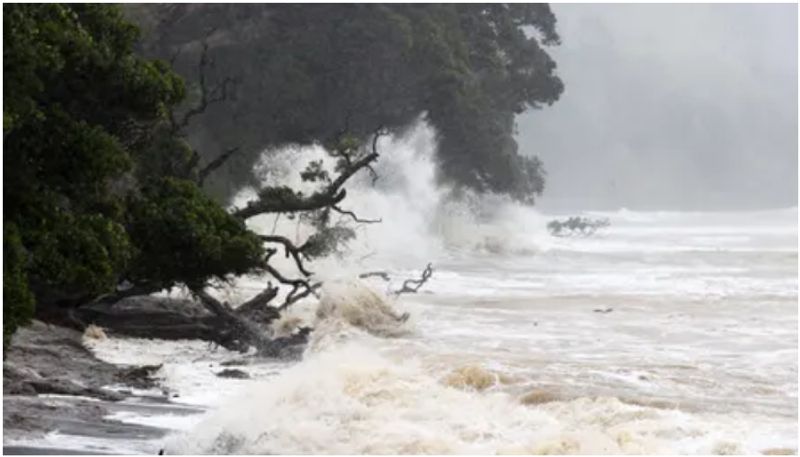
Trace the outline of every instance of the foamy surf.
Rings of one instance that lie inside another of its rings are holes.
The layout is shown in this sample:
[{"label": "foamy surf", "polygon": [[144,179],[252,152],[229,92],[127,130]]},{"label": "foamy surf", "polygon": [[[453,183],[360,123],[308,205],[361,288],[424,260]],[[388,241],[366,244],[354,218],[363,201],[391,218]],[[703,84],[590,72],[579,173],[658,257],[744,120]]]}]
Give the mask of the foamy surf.
[{"label": "foamy surf", "polygon": [[176,453],[313,454],[645,454],[657,453],[710,454],[770,453],[794,449],[796,424],[769,415],[738,412],[716,413],[684,410],[668,404],[657,407],[609,396],[570,396],[527,387],[537,380],[514,372],[503,359],[464,364],[464,357],[442,357],[431,353],[415,355],[414,342],[401,339],[386,340],[379,330],[397,314],[383,296],[354,282],[333,285],[323,297],[316,314],[316,334],[302,362],[269,379],[254,382],[188,432],[176,434],[165,443],[167,451]]},{"label": "foamy surf", "polygon": [[173,436],[166,444],[166,451],[175,453],[294,454],[550,454],[757,453],[779,429],[765,416],[759,426],[734,415],[692,415],[680,411],[631,405],[610,397],[588,398],[532,404],[491,386],[491,381],[455,383],[450,378],[440,379],[432,375],[415,359],[396,360],[369,348],[363,343],[353,341],[330,350],[308,354],[304,361],[272,379],[252,384],[238,397],[211,414],[190,432]]},{"label": "foamy surf", "polygon": [[[242,356],[195,341],[159,342],[108,337],[93,329],[84,340],[102,358],[116,363],[164,364],[157,374],[175,402],[205,408],[204,417],[116,416],[120,420],[165,427],[175,431],[163,441],[143,443],[140,452],[154,452],[165,446],[168,453],[317,453],[574,454],[578,453],[797,454],[797,209],[734,213],[618,212],[586,213],[590,217],[608,217],[612,224],[590,237],[555,238],[546,233],[546,222],[555,218],[495,196],[462,196],[458,199],[436,183],[433,164],[434,132],[421,125],[404,137],[381,138],[380,181],[357,180],[348,187],[347,208],[364,217],[382,217],[383,223],[358,226],[358,238],[349,244],[347,255],[309,263],[315,278],[326,282],[319,299],[309,298],[294,305],[269,331],[284,336],[306,326],[315,329],[301,362],[262,361],[240,367],[251,379],[224,379],[216,376],[224,364]],[[284,152],[269,163],[269,182],[300,186],[296,165],[324,152],[314,147]],[[248,222],[260,233],[282,233],[301,244],[311,230],[299,220],[261,216]],[[242,278],[221,294],[230,303],[240,303],[262,289],[269,278]],[[435,275],[419,293],[397,297],[390,293],[432,261]],[[385,270],[392,281],[355,279],[360,273]],[[290,273],[293,261],[276,257]],[[47,438],[50,446],[64,438],[58,435]]]}]

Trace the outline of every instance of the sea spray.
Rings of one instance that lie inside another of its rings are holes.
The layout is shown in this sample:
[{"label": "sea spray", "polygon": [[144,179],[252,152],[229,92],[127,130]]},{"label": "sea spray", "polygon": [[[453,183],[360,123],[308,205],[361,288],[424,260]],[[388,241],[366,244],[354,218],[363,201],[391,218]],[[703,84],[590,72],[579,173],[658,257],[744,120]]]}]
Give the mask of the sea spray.
[{"label": "sea spray", "polygon": [[[436,171],[436,132],[421,120],[399,136],[385,136],[378,140],[377,147],[381,155],[375,166],[378,179],[365,171],[354,176],[346,183],[347,197],[340,205],[364,218],[379,219],[381,223],[357,224],[347,215],[333,214],[333,221],[356,228],[356,239],[349,242],[344,255],[313,261],[317,276],[351,277],[370,268],[418,269],[427,262],[461,252],[466,254],[477,253],[500,255],[529,255],[549,248],[554,242],[545,230],[547,220],[532,208],[513,201],[507,197],[489,193],[479,194],[463,189],[456,193],[450,187],[439,182]],[[256,170],[264,186],[285,185],[308,194],[314,192],[318,184],[303,181],[299,172],[311,161],[320,161],[324,169],[335,177],[335,162],[320,145],[292,146],[265,152]],[[269,214],[248,219],[248,227],[262,234],[282,234],[299,245],[315,231],[301,219]],[[247,187],[234,198],[233,206],[240,207],[257,196],[257,189]],[[279,259],[274,260],[289,272],[295,270],[290,259]]]},{"label": "sea spray", "polygon": [[343,320],[348,324],[379,336],[394,336],[404,333],[403,327],[409,317],[396,311],[389,302],[390,298],[371,288],[363,282],[358,280],[349,281],[333,281],[324,284],[319,305],[316,312],[317,319],[320,323],[332,320]]},{"label": "sea spray", "polygon": [[[355,329],[346,340],[308,353],[303,361],[271,379],[252,383],[236,398],[229,401],[190,431],[170,437],[165,445],[168,453],[331,454],[522,453],[526,454],[577,453],[599,454],[677,452],[712,452],[725,447],[742,425],[731,419],[694,417],[675,410],[663,410],[626,404],[614,398],[586,398],[529,406],[498,389],[475,390],[452,387],[430,373],[414,358],[396,359],[380,352],[372,335]],[[730,428],[730,433],[719,434],[722,425]],[[718,434],[717,439],[707,440],[708,433]]]},{"label": "sea spray", "polygon": [[[705,256],[642,249],[670,236],[675,225],[713,236],[718,215],[702,215],[701,224],[691,225],[694,215],[637,231],[610,230],[605,241],[619,251],[590,255],[581,251],[588,240],[527,257],[477,255],[471,260],[438,267],[434,278],[419,295],[383,296],[395,313],[412,312],[407,334],[386,338],[354,326],[341,317],[317,319],[317,299],[291,306],[289,314],[316,328],[304,360],[294,365],[265,360],[246,368],[252,380],[224,380],[214,376],[222,361],[240,357],[198,342],[152,342],[111,338],[94,342],[112,362],[165,363],[165,385],[181,395],[173,401],[202,401],[208,412],[201,425],[167,437],[167,452],[300,452],[596,453],[756,453],[797,452],[796,393],[796,222],[751,235],[753,249],[795,249],[786,253],[766,250],[752,256],[728,238],[718,243],[722,250]],[[480,391],[481,383],[460,382],[448,386],[448,376],[460,372],[479,382],[487,371],[495,381]],[[736,224],[722,221],[718,231],[746,230],[753,219],[745,213]],[[393,289],[379,279],[369,280],[375,293]],[[405,278],[405,267],[386,266],[393,278]],[[590,310],[612,304],[614,313],[596,314]],[[785,217],[759,213],[759,221]],[[709,301],[709,293],[719,294],[720,300]],[[513,384],[504,384],[504,376],[513,376]],[[620,220],[622,228],[635,224]]]},{"label": "sea spray", "polygon": [[359,282],[335,282],[324,289],[316,312],[312,339],[302,361],[275,376],[253,382],[190,430],[168,437],[165,447],[169,453],[324,454],[361,453],[374,454],[479,453],[524,454],[579,453],[602,454],[676,452],[721,452],[732,449],[742,450],[742,444],[733,440],[746,424],[732,416],[698,416],[675,410],[634,405],[609,397],[562,399],[550,398],[546,401],[533,401],[510,393],[501,386],[514,380],[476,365],[453,366],[449,373],[434,370],[419,357],[390,350],[383,342],[386,335],[399,336],[386,328],[406,325],[395,318],[397,313],[387,297]]},{"label": "sea spray", "polygon": [[[361,339],[352,339],[324,350],[309,353],[301,363],[268,380],[253,382],[239,397],[228,402],[189,432],[174,435],[167,440],[166,447],[168,453],[317,454],[520,454],[588,453],[592,454],[693,453],[722,453],[733,448],[740,452],[752,452],[752,445],[745,447],[739,438],[752,430],[734,415],[694,416],[675,410],[667,410],[630,405],[609,397],[585,398],[528,406],[500,390],[490,389],[482,391],[451,387],[430,373],[414,358],[396,359],[380,353],[369,340],[374,337],[362,332]],[[772,424],[759,425],[761,433],[769,433]]]},{"label": "sea spray", "polygon": [[[361,225],[345,256],[310,262],[315,278],[329,284],[320,296],[292,306],[285,324],[289,331],[301,323],[315,328],[303,360],[274,376],[249,381],[240,396],[211,411],[199,427],[168,438],[168,452],[309,453],[753,453],[772,448],[796,449],[796,420],[770,413],[768,397],[755,413],[745,403],[730,406],[731,392],[747,386],[753,371],[784,380],[786,371],[766,354],[752,355],[746,380],[715,360],[729,360],[730,332],[741,332],[723,312],[706,304],[711,291],[723,298],[765,292],[796,301],[796,225],[780,212],[777,224],[754,231],[773,249],[788,250],[786,266],[794,275],[752,279],[739,276],[757,257],[741,254],[751,241],[717,237],[720,231],[749,235],[752,229],[746,216],[701,215],[702,225],[681,214],[619,212],[606,214],[613,222],[608,232],[585,239],[553,239],[544,231],[548,218],[531,209],[496,196],[461,193],[458,198],[436,182],[431,130],[421,124],[404,137],[380,139],[379,180],[373,184],[368,173],[351,181],[343,206],[363,217],[382,218],[382,223]],[[374,280],[366,291],[354,278],[363,271],[386,270],[396,283],[429,261],[450,264],[436,272],[425,293],[393,300],[390,285]],[[751,313],[749,301],[736,305],[736,323],[744,316],[795,322],[788,337],[782,323],[770,323],[769,338],[796,346],[796,310],[787,321],[782,301]],[[250,226],[260,232],[285,234],[300,244],[311,230],[300,220],[265,215]],[[297,166],[311,149],[296,150],[284,176],[270,175],[270,185],[297,178]],[[697,359],[716,369],[688,373],[671,366]],[[645,400],[678,397],[695,407],[680,410]],[[269,278],[252,278],[235,293],[255,293]],[[590,310],[612,302],[615,313],[600,316]],[[393,322],[392,316],[411,310],[410,323]],[[797,351],[784,349],[773,356],[784,361]],[[743,263],[732,273],[722,268],[733,260]],[[501,381],[510,374],[521,381],[510,387]],[[620,400],[627,395],[643,399],[639,404]],[[274,258],[291,271],[291,259]],[[703,248],[710,251],[709,256],[688,255]],[[722,395],[725,408],[713,410]],[[744,329],[759,329],[761,324],[748,323]],[[771,345],[764,336],[745,334]],[[681,332],[679,340],[666,331]]]}]

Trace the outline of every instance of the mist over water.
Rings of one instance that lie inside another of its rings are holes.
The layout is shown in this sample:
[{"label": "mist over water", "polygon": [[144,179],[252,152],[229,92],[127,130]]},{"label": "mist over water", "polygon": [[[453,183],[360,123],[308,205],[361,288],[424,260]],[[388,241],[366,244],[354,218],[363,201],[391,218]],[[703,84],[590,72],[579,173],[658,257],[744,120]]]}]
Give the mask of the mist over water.
[{"label": "mist over water", "polygon": [[[364,218],[382,218],[381,224],[361,224],[345,255],[308,264],[318,278],[327,280],[319,298],[299,303],[274,328],[287,333],[300,324],[316,329],[301,362],[263,362],[243,367],[254,379],[228,381],[212,374],[237,355],[196,342],[175,342],[151,352],[154,341],[113,339],[90,342],[96,353],[107,360],[165,364],[160,373],[167,388],[182,395],[176,401],[204,407],[206,414],[181,418],[161,416],[125,417],[121,420],[165,426],[174,430],[163,442],[142,442],[137,449],[148,453],[165,446],[168,453],[741,453],[797,452],[797,209],[726,213],[623,210],[585,214],[610,219],[612,225],[590,237],[552,238],[544,227],[554,216],[490,195],[454,199],[449,189],[436,186],[434,161],[435,134],[421,123],[404,136],[381,138],[377,182],[365,173],[348,186],[348,197],[341,205]],[[323,149],[314,147],[265,153],[264,182],[304,186],[296,172],[311,158],[325,158]],[[262,233],[279,233],[301,242],[310,231],[302,222],[272,216],[253,218],[251,227]],[[222,294],[236,304],[261,290],[269,278],[244,278]],[[393,296],[403,279],[417,276],[427,262],[434,263],[434,275],[418,294]],[[393,281],[355,279],[358,273],[378,269],[388,272]],[[253,190],[245,190],[233,205],[242,204]],[[405,323],[395,318],[404,312],[411,316]]]},{"label": "mist over water", "polygon": [[623,207],[640,210],[748,210],[797,206],[798,186],[798,85],[798,9],[792,4],[567,4],[552,4],[563,43],[550,49],[566,88],[559,101],[548,108],[526,112],[517,118],[519,151],[540,157],[547,172],[547,185],[538,207],[550,210],[613,210]]}]

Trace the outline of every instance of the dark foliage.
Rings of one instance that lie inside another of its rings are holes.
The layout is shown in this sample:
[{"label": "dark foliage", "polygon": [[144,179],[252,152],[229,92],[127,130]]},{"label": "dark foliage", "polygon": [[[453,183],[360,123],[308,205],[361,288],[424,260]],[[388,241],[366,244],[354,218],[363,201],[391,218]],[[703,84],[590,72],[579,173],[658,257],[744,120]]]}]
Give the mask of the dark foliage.
[{"label": "dark foliage", "polygon": [[[251,179],[252,164],[265,147],[291,143],[323,142],[344,130],[364,139],[379,125],[401,130],[423,114],[440,134],[439,162],[441,179],[474,188],[502,192],[529,203],[543,189],[544,175],[541,163],[527,151],[521,155],[513,138],[515,114],[555,102],[563,89],[553,61],[541,46],[558,44],[554,15],[546,4],[387,5],[185,4],[130,6],[127,12],[146,29],[142,46],[146,54],[174,61],[177,71],[190,81],[190,101],[199,102],[214,86],[222,96],[187,130],[193,144],[214,145],[203,159],[209,161],[227,147],[240,146],[244,151],[207,182],[215,196],[225,198]],[[198,72],[201,60],[206,71]]]},{"label": "dark foliage", "polygon": [[[71,307],[115,290],[123,279],[140,281],[158,288],[178,282],[199,282],[257,267],[262,250],[254,234],[245,233],[242,223],[201,193],[194,182],[183,180],[194,175],[190,148],[168,128],[168,112],[185,95],[182,81],[165,63],[141,58],[132,52],[139,30],[124,19],[120,9],[112,5],[4,4],[4,108],[3,112],[4,222],[4,340],[33,314],[34,308]],[[198,263],[193,265],[179,264],[181,260]]]}]

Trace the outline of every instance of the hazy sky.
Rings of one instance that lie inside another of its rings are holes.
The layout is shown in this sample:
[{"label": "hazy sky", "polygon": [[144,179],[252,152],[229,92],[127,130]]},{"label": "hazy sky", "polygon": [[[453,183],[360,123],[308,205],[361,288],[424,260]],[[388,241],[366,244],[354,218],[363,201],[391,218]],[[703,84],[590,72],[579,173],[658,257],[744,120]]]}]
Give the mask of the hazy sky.
[{"label": "hazy sky", "polygon": [[555,105],[518,117],[520,151],[540,155],[549,177],[540,206],[557,209],[735,209],[797,206],[798,144],[797,5],[789,4],[697,4],[647,5],[553,4],[563,44],[550,49],[566,87],[562,97]]}]

